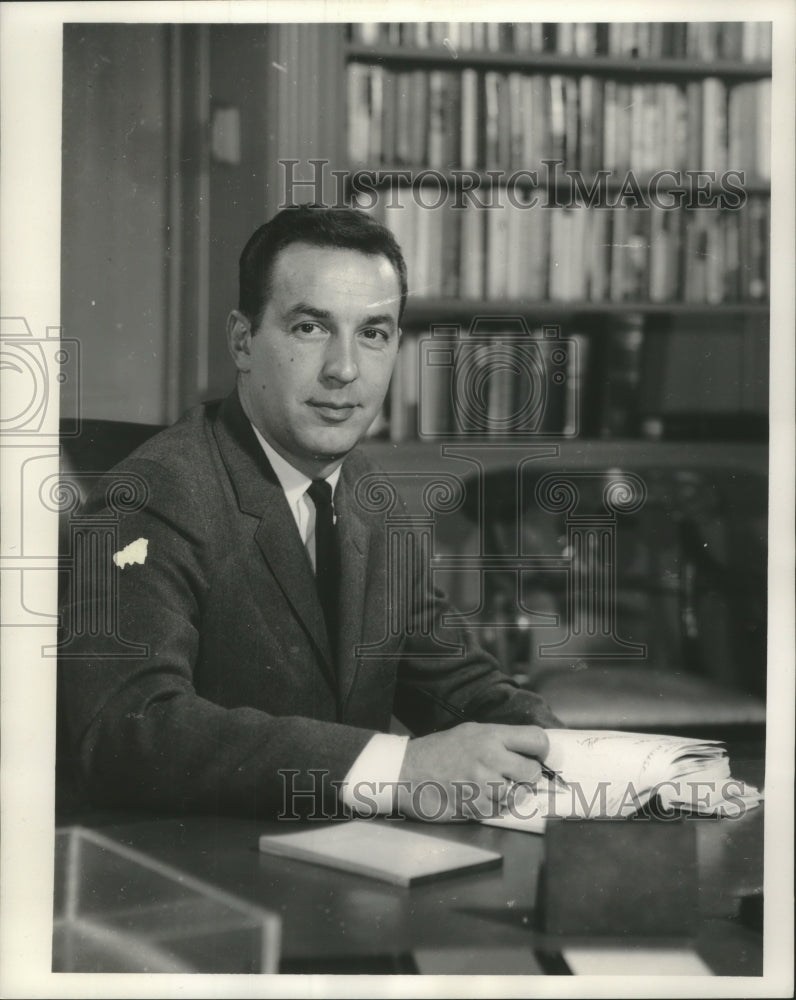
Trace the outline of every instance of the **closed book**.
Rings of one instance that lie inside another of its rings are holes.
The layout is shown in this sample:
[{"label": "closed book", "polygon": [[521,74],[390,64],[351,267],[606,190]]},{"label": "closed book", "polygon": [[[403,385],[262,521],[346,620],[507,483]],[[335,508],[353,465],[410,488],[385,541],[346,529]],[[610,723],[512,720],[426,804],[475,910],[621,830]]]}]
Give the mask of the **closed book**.
[{"label": "closed book", "polygon": [[624,300],[626,261],[627,210],[621,207],[617,207],[610,210],[611,214],[611,231],[609,297],[612,301],[619,302]]},{"label": "closed book", "polygon": [[602,162],[604,167],[609,170],[615,169],[619,166],[617,152],[618,119],[617,96],[616,92],[617,84],[612,80],[606,80],[604,88],[603,123],[603,153]]},{"label": "closed book", "polygon": [[598,133],[595,112],[595,88],[596,78],[587,75],[580,78],[579,85],[579,117],[578,168],[587,178],[591,176],[600,164],[598,153],[595,142],[595,137]]},{"label": "closed book", "polygon": [[384,113],[383,102],[383,77],[384,71],[381,66],[370,66],[370,107],[368,164],[378,164],[382,162],[383,117]]},{"label": "closed book", "polygon": [[724,238],[725,218],[717,208],[702,209],[706,214],[706,220],[707,240],[705,294],[706,301],[713,304],[719,303],[724,300],[724,284],[723,279],[725,267],[725,243]]},{"label": "closed book", "polygon": [[705,166],[703,154],[703,129],[702,116],[703,112],[702,85],[699,81],[688,82],[686,89],[687,107],[686,166],[690,169],[703,169]]},{"label": "closed book", "polygon": [[401,71],[396,74],[395,82],[396,102],[396,130],[395,155],[397,163],[403,166],[412,164],[411,133],[410,125],[412,114],[411,92],[412,84],[412,74],[408,71]]},{"label": "closed book", "polygon": [[649,289],[649,297],[652,302],[662,302],[667,300],[667,240],[668,236],[665,226],[665,210],[655,206],[651,206],[650,211]]},{"label": "closed book", "polygon": [[568,297],[570,301],[584,301],[587,296],[587,273],[588,245],[591,239],[590,226],[591,220],[590,215],[584,207],[579,207],[568,210],[571,238],[571,242]]},{"label": "closed book", "polygon": [[489,346],[489,363],[487,381],[487,411],[486,428],[489,436],[498,437],[513,429],[512,420],[515,403],[515,382],[517,378],[517,363],[514,357],[515,347],[511,340],[503,341],[498,333]]},{"label": "closed book", "polygon": [[589,278],[588,297],[591,302],[600,302],[606,299],[608,294],[608,274],[610,257],[609,246],[609,231],[610,215],[608,210],[604,209],[591,208],[587,210],[592,217],[591,238],[589,261]]},{"label": "closed book", "polygon": [[507,75],[499,73],[498,78],[498,142],[496,166],[504,170],[510,169],[511,164],[511,115],[509,86]]},{"label": "closed book", "polygon": [[396,140],[397,118],[398,113],[397,102],[398,97],[395,72],[385,71],[383,75],[382,86],[382,98],[383,102],[382,121],[381,162],[386,165],[391,166],[397,162],[396,147]]},{"label": "closed book", "polygon": [[633,110],[632,101],[632,90],[631,85],[619,82],[616,88],[617,112],[616,159],[619,168],[623,171],[628,170],[630,166],[632,131],[632,125],[631,118]]},{"label": "closed book", "polygon": [[724,247],[725,257],[724,280],[724,301],[730,301],[738,300],[741,282],[740,235],[739,217],[737,212],[727,213],[724,228]]},{"label": "closed book", "polygon": [[462,213],[461,228],[460,263],[459,267],[460,279],[460,293],[463,298],[480,299],[484,298],[484,243],[485,219],[487,211],[468,202]]},{"label": "closed book", "polygon": [[429,74],[422,70],[414,70],[411,75],[411,116],[409,124],[411,163],[415,165],[422,165],[427,163],[428,153],[429,120]]},{"label": "closed book", "polygon": [[500,166],[500,153],[499,136],[500,120],[499,97],[499,74],[493,71],[484,73],[485,113],[484,131],[485,141],[484,153],[486,167],[491,170]]},{"label": "closed book", "polygon": [[640,84],[635,84],[630,87],[630,106],[629,110],[630,128],[629,153],[629,167],[637,173],[643,171],[643,140],[644,85]]},{"label": "closed book", "polygon": [[624,290],[624,298],[631,301],[644,301],[649,297],[648,283],[649,213],[649,209],[633,208],[628,209],[628,230],[626,240],[626,255],[627,259],[626,282]]},{"label": "closed book", "polygon": [[508,218],[508,214],[505,204],[497,204],[486,211],[487,221],[486,291],[486,296],[489,300],[507,297]]},{"label": "closed book", "polygon": [[444,109],[446,74],[436,70],[430,72],[428,77],[429,91],[429,113],[428,154],[427,165],[434,168],[440,168],[444,165],[445,135]]},{"label": "closed book", "polygon": [[559,300],[565,298],[565,278],[568,262],[564,255],[565,233],[564,235],[565,222],[563,209],[550,210],[550,227],[548,281],[548,292],[550,298]]},{"label": "closed book", "polygon": [[369,67],[363,64],[354,62],[349,65],[347,73],[348,135],[348,152],[350,163],[362,166],[368,162],[370,121],[369,96]]},{"label": "closed book", "polygon": [[453,201],[449,200],[440,211],[441,217],[442,243],[442,278],[441,295],[446,298],[459,298],[459,265],[460,229],[463,210],[455,208]]},{"label": "closed book", "polygon": [[447,169],[458,167],[460,154],[460,141],[462,129],[461,79],[458,73],[446,73],[443,102],[443,132],[444,136],[443,151],[443,167]]},{"label": "closed book", "polygon": [[541,133],[541,102],[534,106],[534,82],[536,78],[522,75],[520,86],[521,169],[534,169],[544,155],[543,135]]},{"label": "closed book", "polygon": [[[443,254],[444,238],[443,227],[446,208],[443,204],[439,209],[426,209],[421,206],[420,210],[427,218],[426,237],[428,244],[426,260],[426,271],[427,279],[424,291],[424,296],[437,297],[442,295],[442,290],[444,277],[443,270]],[[428,197],[428,203],[433,205],[440,196],[440,189],[436,181],[423,185],[424,197]]]},{"label": "closed book", "polygon": [[596,25],[593,23],[576,23],[574,26],[574,50],[577,55],[584,56],[594,55],[596,52]]},{"label": "closed book", "polygon": [[559,55],[569,55],[575,53],[575,39],[574,24],[570,22],[562,22],[557,25],[556,44],[556,49]]},{"label": "closed book", "polygon": [[533,148],[534,154],[528,159],[526,165],[533,170],[542,159],[550,157],[552,153],[551,126],[550,95],[546,78],[536,73],[531,79],[530,88],[531,92],[532,120],[534,132],[536,137]]},{"label": "closed book", "polygon": [[562,77],[554,74],[549,77],[548,83],[550,98],[550,153],[552,158],[563,161],[565,157],[566,139],[566,118],[564,84]]},{"label": "closed book", "polygon": [[563,77],[564,111],[564,157],[566,169],[576,169],[578,165],[578,158],[579,154],[578,143],[579,122],[578,117],[578,83],[573,77]]},{"label": "closed book", "polygon": [[478,165],[478,141],[477,137],[479,124],[478,75],[474,69],[463,69],[461,76],[461,139],[460,162],[462,167],[466,169],[475,169]]},{"label": "closed book", "polygon": [[429,274],[431,258],[431,231],[434,224],[433,212],[412,198],[408,201],[409,207],[409,214],[413,224],[415,237],[414,250],[415,254],[414,269],[414,282],[413,286],[414,294],[428,297],[430,286]]},{"label": "closed book", "polygon": [[768,297],[768,236],[769,232],[768,209],[768,202],[761,198],[751,198],[747,206],[750,223],[750,236],[748,258],[748,265],[750,273],[749,282],[749,298],[761,300]]},{"label": "closed book", "polygon": [[549,252],[549,244],[548,227],[550,211],[536,206],[524,212],[525,220],[522,225],[523,245],[523,288],[521,297],[531,301],[543,300],[547,293],[547,259]]},{"label": "closed book", "polygon": [[703,144],[703,168],[720,173],[726,169],[727,149],[726,92],[725,84],[717,78],[710,77],[703,80],[703,108],[702,112]]},{"label": "closed book", "polygon": [[506,168],[510,167],[514,169],[521,168],[527,165],[523,157],[523,85],[524,77],[519,73],[513,72],[508,74],[507,83],[509,111],[509,159],[503,164]]}]

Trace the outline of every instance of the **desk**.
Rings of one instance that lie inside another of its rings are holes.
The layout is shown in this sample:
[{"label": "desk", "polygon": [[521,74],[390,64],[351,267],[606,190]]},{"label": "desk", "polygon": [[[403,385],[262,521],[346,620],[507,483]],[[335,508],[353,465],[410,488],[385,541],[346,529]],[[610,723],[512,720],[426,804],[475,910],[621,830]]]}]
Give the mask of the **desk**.
[{"label": "desk", "polygon": [[[543,949],[545,940],[533,930],[537,875],[544,851],[541,836],[469,824],[423,825],[420,832],[464,841],[501,852],[504,859],[502,868],[435,881],[407,890],[367,878],[259,854],[257,846],[260,833],[285,831],[286,824],[222,818],[190,817],[106,825],[101,833],[249,901],[277,912],[283,920],[281,972],[414,972],[411,956],[417,949]],[[697,835],[701,923],[695,950],[715,973],[725,975],[762,975],[762,935],[743,923],[739,915],[741,898],[762,892],[763,807],[737,820],[692,819]],[[486,975],[503,972],[499,955],[494,966],[479,969]]]}]

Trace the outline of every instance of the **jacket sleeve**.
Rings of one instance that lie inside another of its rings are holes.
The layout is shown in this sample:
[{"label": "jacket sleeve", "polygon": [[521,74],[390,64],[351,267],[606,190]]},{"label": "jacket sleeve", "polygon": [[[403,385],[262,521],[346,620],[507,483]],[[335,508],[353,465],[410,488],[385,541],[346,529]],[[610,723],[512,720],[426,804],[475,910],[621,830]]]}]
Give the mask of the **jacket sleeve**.
[{"label": "jacket sleeve", "polygon": [[[560,728],[564,726],[552,712],[541,696],[516,684],[500,667],[497,661],[479,645],[470,629],[443,624],[457,612],[442,592],[436,588],[429,592],[418,578],[413,593],[412,621],[397,678],[395,714],[413,732],[418,735],[449,728],[466,718],[473,721]],[[434,654],[442,642],[461,651],[458,656]]]},{"label": "jacket sleeve", "polygon": [[[159,464],[138,461],[124,467],[145,483],[149,497],[143,508],[120,516],[115,545],[98,550],[82,543],[74,553],[66,597],[62,607],[59,667],[59,709],[69,750],[85,790],[95,802],[173,811],[203,811],[258,815],[280,814],[289,790],[302,792],[291,803],[297,813],[335,809],[338,802],[333,782],[342,780],[373,733],[366,730],[301,716],[272,715],[251,707],[223,707],[196,694],[194,672],[201,641],[201,609],[209,588],[211,555],[207,544],[214,512],[204,509],[188,488]],[[82,515],[84,524],[110,514],[101,494],[91,499]]]},{"label": "jacket sleeve", "polygon": [[436,634],[463,647],[462,656],[453,658],[430,658],[424,652],[422,639],[408,642],[398,673],[395,701],[395,714],[416,736],[456,726],[465,718],[472,721],[539,726],[546,728],[564,728],[563,723],[555,716],[541,696],[519,686],[501,670],[496,660],[479,645],[468,630],[442,626],[439,617],[454,611],[441,594],[437,596],[434,615],[439,624]]}]

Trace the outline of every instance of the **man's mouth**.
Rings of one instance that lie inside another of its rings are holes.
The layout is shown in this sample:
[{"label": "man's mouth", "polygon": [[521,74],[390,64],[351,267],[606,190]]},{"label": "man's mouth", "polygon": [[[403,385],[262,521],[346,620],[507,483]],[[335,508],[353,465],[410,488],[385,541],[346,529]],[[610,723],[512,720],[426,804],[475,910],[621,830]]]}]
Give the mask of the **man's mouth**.
[{"label": "man's mouth", "polygon": [[316,410],[322,417],[330,422],[343,422],[350,417],[353,412],[358,408],[358,404],[352,403],[346,403],[330,402],[318,400],[311,400],[307,403]]}]

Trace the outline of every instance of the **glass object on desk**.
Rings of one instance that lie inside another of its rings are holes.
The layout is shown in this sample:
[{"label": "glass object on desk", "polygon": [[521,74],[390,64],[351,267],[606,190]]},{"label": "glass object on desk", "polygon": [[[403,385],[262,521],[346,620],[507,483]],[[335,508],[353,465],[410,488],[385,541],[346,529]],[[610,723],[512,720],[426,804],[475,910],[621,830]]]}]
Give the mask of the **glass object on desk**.
[{"label": "glass object on desk", "polygon": [[73,827],[56,831],[53,954],[53,972],[273,973],[278,971],[281,923],[277,915],[238,899],[165,864],[88,829]]}]

